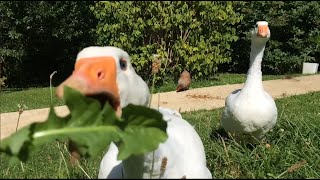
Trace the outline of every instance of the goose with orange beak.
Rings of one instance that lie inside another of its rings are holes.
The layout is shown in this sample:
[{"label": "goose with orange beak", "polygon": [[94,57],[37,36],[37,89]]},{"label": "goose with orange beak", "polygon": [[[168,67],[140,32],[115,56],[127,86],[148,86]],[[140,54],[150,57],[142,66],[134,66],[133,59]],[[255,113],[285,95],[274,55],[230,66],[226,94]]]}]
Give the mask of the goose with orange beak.
[{"label": "goose with orange beak", "polygon": [[[193,127],[181,117],[180,113],[174,110],[160,107],[158,111],[162,113],[164,121],[167,121],[167,132],[168,138],[165,142],[160,144],[154,152],[150,152],[143,155],[130,157],[123,161],[116,160],[119,152],[117,146],[113,143],[111,143],[100,164],[100,166],[98,178],[111,178],[113,179],[128,178],[207,178],[211,179],[212,175],[206,166],[206,158],[203,144],[199,136]],[[142,105],[147,106],[149,99],[149,88],[139,75],[137,75],[130,62],[129,56],[126,52],[119,48],[107,46],[109,47],[88,47],[79,52],[72,75],[59,85],[56,92],[57,96],[63,98],[63,87],[66,86],[76,89],[85,95],[91,97],[98,99],[101,103],[109,102],[116,111],[117,116],[121,116],[121,109],[129,104]],[[165,159],[165,172],[162,167]]]},{"label": "goose with orange beak", "polygon": [[74,70],[71,76],[68,78],[57,87],[56,93],[58,97],[63,98],[63,88],[65,85],[76,89],[87,96],[96,98],[102,103],[109,102],[116,111],[118,115],[121,115],[121,107],[125,107],[130,103],[138,105],[147,105],[150,95],[148,87],[141,77],[136,74],[129,60],[129,55],[124,51],[115,47],[89,47],[82,50],[77,56]]},{"label": "goose with orange beak", "polygon": [[222,115],[221,122],[222,127],[228,132],[234,135],[236,140],[248,142],[255,142],[255,140],[261,140],[265,135],[268,132],[275,126],[277,119],[277,108],[275,102],[271,96],[264,90],[262,82],[262,77],[261,64],[266,44],[270,37],[270,32],[267,21],[259,21],[256,24],[256,28],[251,33],[251,41],[250,64],[249,71],[248,69],[246,80],[242,89],[239,89],[231,93],[226,99],[224,111]]}]

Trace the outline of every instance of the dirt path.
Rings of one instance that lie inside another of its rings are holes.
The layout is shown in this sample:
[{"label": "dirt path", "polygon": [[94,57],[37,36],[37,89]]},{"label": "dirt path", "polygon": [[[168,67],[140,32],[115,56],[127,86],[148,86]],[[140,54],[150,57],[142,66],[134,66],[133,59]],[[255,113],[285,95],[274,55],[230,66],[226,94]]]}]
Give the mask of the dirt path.
[{"label": "dirt path", "polygon": [[[152,106],[157,107],[159,102],[160,106],[180,110],[181,112],[205,109],[213,109],[223,107],[228,94],[237,89],[242,88],[243,84],[234,84],[232,85],[228,85],[218,86],[199,88],[177,93],[175,91],[156,94],[152,95]],[[320,74],[315,75],[305,76],[289,79],[283,79],[264,81],[263,83],[265,90],[271,94],[275,98],[279,98],[287,96],[302,94],[315,91],[320,91]],[[18,116],[19,116],[18,112],[13,112],[9,113],[4,113],[0,114],[0,129],[1,127],[0,140],[8,136],[15,131]],[[46,119],[50,108],[44,108],[42,109],[37,109],[24,111],[21,115],[19,124],[19,128],[27,125],[33,122],[40,122]],[[60,106],[55,108],[56,113],[61,116],[67,115],[70,112],[66,106]],[[159,100],[159,95],[160,97],[160,103]]]}]

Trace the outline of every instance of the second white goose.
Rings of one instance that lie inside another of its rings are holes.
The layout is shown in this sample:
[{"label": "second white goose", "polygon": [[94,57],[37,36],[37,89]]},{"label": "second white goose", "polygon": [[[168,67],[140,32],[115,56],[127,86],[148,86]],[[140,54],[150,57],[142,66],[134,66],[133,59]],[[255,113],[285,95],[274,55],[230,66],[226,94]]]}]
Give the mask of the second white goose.
[{"label": "second white goose", "polygon": [[266,44],[270,37],[270,32],[267,21],[258,21],[256,24],[257,27],[251,32],[251,42],[250,63],[250,67],[247,73],[247,77],[243,88],[232,92],[226,99],[224,111],[221,120],[221,124],[225,131],[230,132],[238,140],[253,142],[252,137],[259,140],[263,138],[265,134],[275,126],[277,119],[277,108],[275,102],[271,96],[264,90],[262,82],[262,77],[261,64]]}]

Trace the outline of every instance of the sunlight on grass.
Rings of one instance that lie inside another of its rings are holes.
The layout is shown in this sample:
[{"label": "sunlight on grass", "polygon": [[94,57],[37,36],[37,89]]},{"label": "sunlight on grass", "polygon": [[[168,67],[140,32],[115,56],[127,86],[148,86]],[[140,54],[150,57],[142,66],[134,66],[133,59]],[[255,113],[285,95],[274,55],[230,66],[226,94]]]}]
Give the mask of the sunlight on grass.
[{"label": "sunlight on grass", "polygon": [[[199,133],[203,141],[205,146],[208,163],[213,174],[214,178],[307,178],[319,178],[320,162],[320,144],[319,140],[320,130],[320,92],[303,95],[290,97],[276,100],[279,114],[278,121],[273,131],[269,133],[264,141],[263,141],[252,150],[248,148],[239,145],[233,141],[223,139],[219,136],[220,118],[223,109],[219,109],[212,111],[201,111],[184,113],[183,117],[191,122]],[[295,164],[304,160],[308,163],[292,172],[285,172]],[[226,148],[222,145],[225,144]]]},{"label": "sunlight on grass", "polygon": [[[1,105],[0,107],[1,113],[18,111],[18,109],[17,105],[20,104],[26,105],[29,108],[27,109],[45,108],[50,106],[51,100],[50,93],[50,89],[49,87],[47,88],[30,88],[25,90],[17,91],[5,91],[1,92]],[[59,99],[55,96],[53,96],[52,101],[53,106],[57,106],[62,105],[64,104],[62,100]],[[54,95],[55,91],[53,91]]]},{"label": "sunlight on grass", "polygon": [[[210,111],[204,110],[184,113],[181,115],[191,123],[199,134],[204,144],[206,153],[208,166],[213,175],[213,178],[310,178],[320,178],[320,121],[320,92],[290,97],[276,100],[279,114],[278,121],[272,132],[268,133],[266,139],[252,149],[238,144],[231,140],[220,137],[220,116],[223,109],[219,109]],[[8,157],[0,153],[0,164],[1,174],[0,178],[63,178],[68,177],[66,168],[59,168],[60,160],[60,151],[54,142],[44,146],[40,151],[24,164],[25,172],[22,172],[20,164],[8,168]],[[86,160],[82,159],[81,163],[88,174],[93,178],[97,177],[100,162],[102,155],[94,159]],[[88,178],[80,168],[68,164],[68,168],[71,178]],[[64,151],[65,157],[68,157],[67,152]]]}]

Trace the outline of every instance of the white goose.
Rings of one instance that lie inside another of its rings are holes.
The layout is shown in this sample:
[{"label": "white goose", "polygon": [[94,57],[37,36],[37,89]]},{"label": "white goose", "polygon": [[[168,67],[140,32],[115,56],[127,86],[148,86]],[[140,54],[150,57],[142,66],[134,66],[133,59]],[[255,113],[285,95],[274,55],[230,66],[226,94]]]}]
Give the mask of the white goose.
[{"label": "white goose", "polygon": [[[170,109],[160,107],[159,110],[168,124],[167,129],[168,139],[157,148],[154,153],[154,163],[152,164],[153,156],[152,152],[139,156],[132,156],[122,162],[117,160],[118,150],[115,144],[111,143],[107,152],[104,156],[100,164],[100,168],[98,178],[180,178],[184,177],[189,178],[213,178],[206,165],[206,158],[203,144],[199,136],[193,127],[186,121],[181,116],[178,112]],[[148,86],[136,72],[131,65],[129,55],[121,49],[114,47],[98,47],[89,47],[84,49],[78,54],[73,74],[66,80],[57,87],[57,96],[63,97],[63,86],[66,85],[77,89],[84,94],[90,96],[101,94],[107,95],[109,103],[113,106],[116,111],[118,116],[121,116],[121,108],[126,106],[130,103],[138,105],[147,105],[150,96]],[[162,162],[165,157],[167,159],[165,171],[160,175],[160,169]],[[151,176],[150,176],[152,165],[154,169]]]},{"label": "white goose", "polygon": [[221,124],[224,129],[234,135],[236,140],[241,140],[249,142],[254,142],[251,138],[250,134],[257,139],[261,140],[267,132],[273,128],[277,120],[277,108],[273,98],[263,89],[262,79],[261,64],[266,44],[271,34],[268,26],[268,22],[264,21],[258,21],[256,24],[257,26],[251,33],[250,67],[247,73],[247,78],[242,89],[237,90],[233,92],[226,98],[225,107],[221,120]]}]

